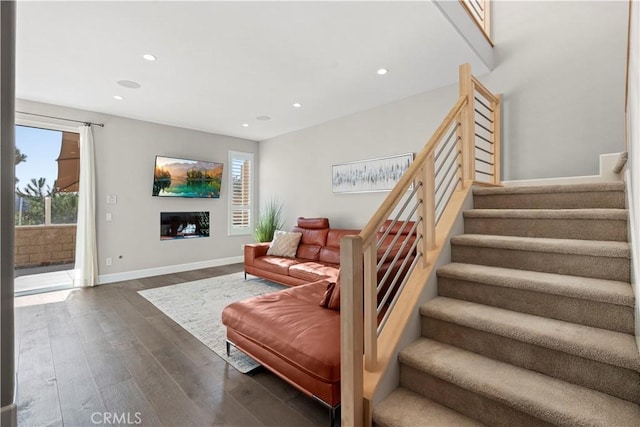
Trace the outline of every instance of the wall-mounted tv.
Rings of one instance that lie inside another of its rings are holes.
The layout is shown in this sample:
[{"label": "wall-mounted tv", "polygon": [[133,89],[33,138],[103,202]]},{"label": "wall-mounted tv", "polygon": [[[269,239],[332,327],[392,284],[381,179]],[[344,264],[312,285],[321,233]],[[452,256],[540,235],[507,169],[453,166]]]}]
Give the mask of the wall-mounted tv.
[{"label": "wall-mounted tv", "polygon": [[223,163],[176,158],[161,156],[156,156],[155,161],[153,188],[152,196],[164,197],[207,198],[219,198],[222,179]]}]

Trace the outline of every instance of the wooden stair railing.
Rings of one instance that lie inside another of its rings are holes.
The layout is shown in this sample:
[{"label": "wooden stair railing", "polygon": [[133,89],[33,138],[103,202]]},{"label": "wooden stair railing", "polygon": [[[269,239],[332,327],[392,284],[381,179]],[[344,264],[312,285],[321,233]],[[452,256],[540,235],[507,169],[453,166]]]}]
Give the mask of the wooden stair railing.
[{"label": "wooden stair railing", "polygon": [[491,25],[490,12],[490,0],[460,0],[460,2],[475,22],[491,45],[494,46],[490,36],[491,32],[490,23]]},{"label": "wooden stair railing", "polygon": [[[370,425],[370,402],[382,376],[396,351],[401,334],[416,309],[419,296],[427,281],[445,240],[472,185],[500,185],[500,97],[491,93],[471,73],[470,64],[462,64],[460,68],[460,97],[414,161],[359,235],[343,237],[341,241],[341,373],[342,426]],[[391,257],[389,246],[396,248],[397,255]]]}]

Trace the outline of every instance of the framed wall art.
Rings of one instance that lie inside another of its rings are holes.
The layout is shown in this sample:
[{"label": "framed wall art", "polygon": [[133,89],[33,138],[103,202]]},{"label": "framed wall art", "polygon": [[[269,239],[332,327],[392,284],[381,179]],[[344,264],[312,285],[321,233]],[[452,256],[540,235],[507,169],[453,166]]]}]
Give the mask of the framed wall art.
[{"label": "framed wall art", "polygon": [[396,184],[404,173],[409,167],[413,161],[414,157],[413,152],[404,154],[374,159],[365,160],[333,165],[332,168],[332,188],[334,193],[350,193],[371,192],[390,191]]}]

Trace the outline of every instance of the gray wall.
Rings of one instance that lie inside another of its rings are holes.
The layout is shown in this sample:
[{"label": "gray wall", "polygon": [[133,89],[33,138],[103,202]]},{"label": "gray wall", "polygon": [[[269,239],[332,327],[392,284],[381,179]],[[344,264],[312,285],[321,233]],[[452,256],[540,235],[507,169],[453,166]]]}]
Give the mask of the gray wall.
[{"label": "gray wall", "polygon": [[[496,67],[493,72],[479,78],[493,91],[504,95],[503,120],[503,179],[510,180],[590,175],[598,174],[599,154],[623,151],[624,75],[626,44],[627,2],[493,2],[493,37],[496,47]],[[450,86],[357,114],[261,142],[260,147],[260,186],[262,200],[276,195],[283,203],[290,227],[296,216],[328,216],[335,227],[362,227],[383,199],[385,193],[333,195],[330,184],[332,164],[409,152],[418,152],[459,95],[457,86]]]},{"label": "gray wall", "polygon": [[[156,270],[183,264],[202,263],[242,256],[241,244],[254,241],[251,236],[227,236],[228,150],[257,152],[257,142],[90,112],[19,100],[16,107],[20,111],[105,123],[105,128],[93,127],[95,144],[97,196],[97,235],[99,270],[100,278],[111,280],[122,277],[114,273],[134,272],[142,270],[155,269],[156,274],[167,270]],[[154,160],[156,155],[221,162],[225,165],[220,199],[171,199],[151,197]],[[160,241],[159,234],[160,211],[197,211],[210,211],[211,237],[185,240]],[[107,195],[117,195],[117,205],[106,205]],[[105,266],[106,257],[113,257],[113,266]],[[106,222],[105,217],[107,212],[112,213],[112,222]],[[155,271],[147,271],[144,275],[151,275]]]},{"label": "gray wall", "polygon": [[503,169],[504,179],[511,180],[592,175],[598,175],[598,154],[624,151],[624,95],[628,5],[628,1],[584,2],[493,2],[493,18],[496,67],[492,73],[480,79],[493,89],[504,94],[503,112],[505,121],[503,136],[505,142]]}]

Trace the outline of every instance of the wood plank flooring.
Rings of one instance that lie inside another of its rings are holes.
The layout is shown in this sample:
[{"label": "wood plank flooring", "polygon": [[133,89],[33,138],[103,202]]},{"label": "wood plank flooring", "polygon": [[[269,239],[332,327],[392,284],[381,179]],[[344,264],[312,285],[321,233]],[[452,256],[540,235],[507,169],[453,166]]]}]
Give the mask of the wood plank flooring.
[{"label": "wood plank flooring", "polygon": [[39,301],[34,295],[16,299],[16,314],[16,363],[18,371],[18,426],[57,426],[78,427],[99,425],[190,426],[329,426],[329,412],[325,407],[300,392],[263,368],[259,368],[249,374],[241,374],[138,294],[138,290],[164,286],[242,271],[242,263],[226,266],[116,283],[66,292],[66,300],[26,305],[30,301]]}]

